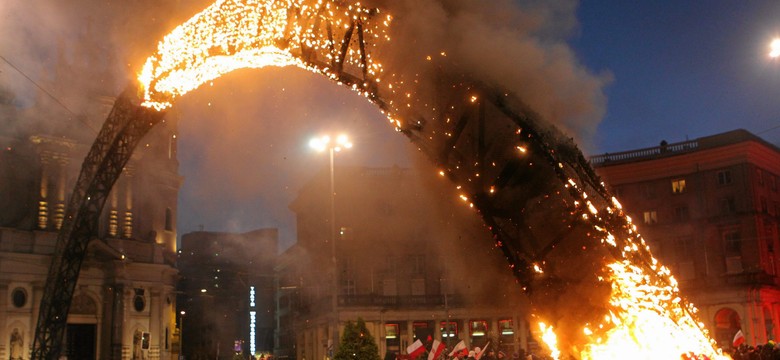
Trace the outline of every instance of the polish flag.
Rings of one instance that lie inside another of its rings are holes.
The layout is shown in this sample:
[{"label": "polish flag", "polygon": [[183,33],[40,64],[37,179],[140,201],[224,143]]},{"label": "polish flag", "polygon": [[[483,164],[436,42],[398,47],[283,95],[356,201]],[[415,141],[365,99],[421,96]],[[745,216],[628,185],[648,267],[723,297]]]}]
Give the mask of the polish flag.
[{"label": "polish flag", "polygon": [[464,340],[461,340],[458,344],[457,343],[451,352],[450,352],[448,356],[452,357],[460,351],[466,349],[467,349]]},{"label": "polish flag", "polygon": [[735,335],[733,339],[733,347],[737,348],[738,347],[742,344],[745,343],[745,338],[743,333],[740,329]]},{"label": "polish flag", "polygon": [[422,343],[418,338],[414,343],[407,347],[407,353],[409,357],[410,360],[414,360],[415,359],[423,353],[424,353],[426,350]]},{"label": "polish flag", "polygon": [[444,349],[445,348],[445,344],[440,342],[439,340],[433,340],[431,351],[430,351],[428,356],[428,360],[434,360],[438,358]]},{"label": "polish flag", "polygon": [[476,360],[480,360],[481,358],[484,354],[486,350],[490,344],[489,340],[486,345],[478,352],[480,353],[475,354],[475,358]]}]

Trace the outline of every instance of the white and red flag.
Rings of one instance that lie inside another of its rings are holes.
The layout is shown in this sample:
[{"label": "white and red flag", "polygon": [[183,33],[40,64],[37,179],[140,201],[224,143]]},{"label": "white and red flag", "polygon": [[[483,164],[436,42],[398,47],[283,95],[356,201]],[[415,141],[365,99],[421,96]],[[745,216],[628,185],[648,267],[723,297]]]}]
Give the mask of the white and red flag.
[{"label": "white and red flag", "polygon": [[460,342],[456,344],[452,351],[450,352],[448,356],[452,357],[453,356],[459,352],[459,351],[467,349],[466,345],[463,339]]},{"label": "white and red flag", "polygon": [[433,340],[431,351],[430,351],[428,356],[428,360],[434,360],[438,358],[444,349],[446,345],[438,340]]},{"label": "white and red flag", "polygon": [[424,353],[426,349],[425,348],[422,342],[418,339],[414,342],[414,343],[407,347],[407,353],[409,357],[410,360],[414,360],[415,359],[423,353]]},{"label": "white and red flag", "polygon": [[733,347],[738,347],[742,344],[745,343],[745,338],[743,333],[740,329],[735,335],[733,339]]},{"label": "white and red flag", "polygon": [[476,354],[475,353],[475,358],[476,360],[480,360],[482,356],[483,356],[486,351],[486,350],[490,344],[489,340],[486,345]]}]

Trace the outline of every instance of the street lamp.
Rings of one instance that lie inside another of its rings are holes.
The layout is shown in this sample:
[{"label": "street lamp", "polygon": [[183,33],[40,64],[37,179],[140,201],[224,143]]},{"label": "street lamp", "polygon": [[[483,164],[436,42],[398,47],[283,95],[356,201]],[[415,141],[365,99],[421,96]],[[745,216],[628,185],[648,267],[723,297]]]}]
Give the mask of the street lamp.
[{"label": "street lamp", "polygon": [[769,57],[772,58],[776,58],[780,57],[780,38],[775,38],[770,44],[770,48]]},{"label": "street lamp", "polygon": [[[309,143],[310,147],[320,152],[328,150],[329,154],[330,168],[330,234],[334,286],[332,298],[332,308],[334,319],[334,327],[332,339],[333,346],[335,346],[335,341],[338,337],[338,286],[338,274],[336,256],[336,225],[335,202],[335,169],[334,165],[335,159],[335,153],[345,149],[350,149],[353,145],[350,141],[347,135],[342,134],[333,139],[328,135],[312,138]],[[328,357],[332,357],[331,353]],[[332,348],[328,350],[332,351]]]},{"label": "street lamp", "polygon": [[183,340],[183,322],[186,311],[182,310],[181,312],[180,310],[179,327],[179,359],[184,359]]}]

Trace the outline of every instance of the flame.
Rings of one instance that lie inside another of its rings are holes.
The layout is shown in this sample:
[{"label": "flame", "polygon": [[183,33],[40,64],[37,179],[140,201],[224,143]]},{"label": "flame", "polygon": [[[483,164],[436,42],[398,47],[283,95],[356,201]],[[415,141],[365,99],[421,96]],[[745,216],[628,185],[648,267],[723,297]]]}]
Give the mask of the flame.
[{"label": "flame", "polygon": [[599,327],[610,328],[603,336],[594,336],[589,329],[582,332],[592,340],[579,355],[582,360],[599,360],[625,359],[627,354],[631,354],[631,359],[680,359],[683,354],[696,354],[693,356],[705,356],[711,359],[730,359],[717,350],[701,324],[689,314],[695,313],[695,309],[686,310],[680,305],[681,300],[676,294],[674,287],[655,285],[641,268],[626,261],[608,264],[611,273],[612,291],[609,302],[611,307],[610,314]]},{"label": "flame", "polygon": [[558,360],[560,356],[561,352],[557,349],[557,337],[553,330],[553,326],[548,326],[543,322],[539,322],[539,327],[542,333],[542,340],[547,346],[550,351],[550,355],[553,359]]},{"label": "flame", "polygon": [[[379,17],[376,9],[369,10],[356,3],[339,0],[219,0],[175,29],[159,43],[157,52],[148,58],[138,77],[143,95],[142,105],[159,110],[171,107],[176,98],[236,69],[294,66],[324,75],[341,84],[345,66],[363,73],[363,78],[349,83],[353,90],[372,100],[379,95],[367,83],[380,84],[384,66],[370,55],[374,46],[391,41],[387,33],[392,16]],[[582,219],[593,223],[593,231],[604,246],[614,250],[616,261],[605,266],[602,281],[611,285],[608,314],[600,324],[581,324],[584,344],[560,343],[552,326],[539,323],[545,341],[556,359],[561,355],[560,347],[581,359],[679,359],[684,353],[716,359],[727,359],[709,337],[702,324],[693,319],[697,310],[680,299],[677,284],[670,272],[649,254],[649,250],[617,200],[610,198],[612,206],[600,210],[573,178],[567,180],[566,187],[575,197],[574,206],[579,209]],[[418,103],[417,94],[405,88],[405,84],[418,82],[416,75],[410,78],[390,73],[386,88],[388,98],[381,108],[397,131],[407,122],[400,115],[413,106],[421,110],[431,105]],[[355,49],[348,35],[354,26],[361,28],[367,49]],[[611,233],[617,227],[623,227],[628,234],[627,238]],[[533,272],[544,276],[544,270],[540,264],[533,264]],[[475,104],[480,99],[476,94],[469,94],[465,100]],[[522,154],[529,152],[525,143],[515,147]],[[473,208],[468,195],[462,193],[459,198]],[[604,216],[621,219],[617,226]],[[557,169],[563,169],[565,165],[558,163]],[[439,174],[445,176],[445,171],[440,169]],[[428,60],[437,62],[431,55]],[[491,187],[490,192],[499,191]]]},{"label": "flame", "polygon": [[[335,41],[319,34],[323,30],[318,19],[327,18],[330,32],[346,31],[354,24],[359,22],[368,37],[390,41],[384,31],[390,21],[389,15],[382,21],[371,22],[372,26],[366,26],[372,13],[358,4],[337,5],[343,2],[319,0],[219,0],[175,29],[159,43],[157,53],[148,58],[138,77],[143,92],[144,106],[160,110],[170,107],[175,98],[195,89],[204,84],[232,71],[243,68],[253,68],[294,66],[323,74],[333,79],[338,77],[332,66],[340,53],[344,40]],[[377,82],[382,66],[366,54],[366,73]],[[348,47],[343,62],[355,66],[362,66],[359,60],[360,55]],[[306,52],[315,54],[310,62],[302,60]]]}]

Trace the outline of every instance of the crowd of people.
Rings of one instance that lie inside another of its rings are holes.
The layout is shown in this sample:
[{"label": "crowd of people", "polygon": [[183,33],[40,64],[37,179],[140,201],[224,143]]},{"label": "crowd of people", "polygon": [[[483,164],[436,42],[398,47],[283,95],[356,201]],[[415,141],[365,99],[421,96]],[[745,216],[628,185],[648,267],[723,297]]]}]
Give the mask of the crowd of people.
[{"label": "crowd of people", "polygon": [[741,345],[735,349],[730,354],[733,360],[780,360],[780,344],[770,340],[767,344],[752,346],[744,344]]}]

